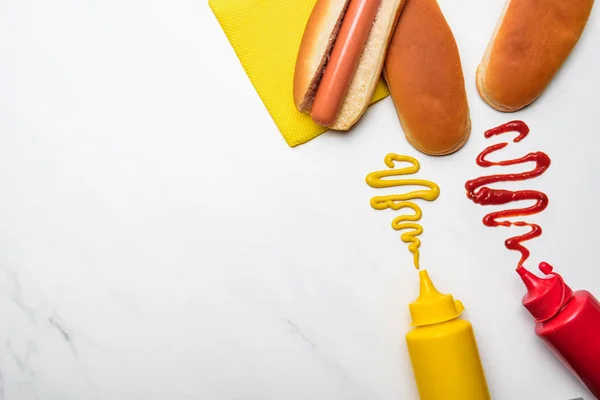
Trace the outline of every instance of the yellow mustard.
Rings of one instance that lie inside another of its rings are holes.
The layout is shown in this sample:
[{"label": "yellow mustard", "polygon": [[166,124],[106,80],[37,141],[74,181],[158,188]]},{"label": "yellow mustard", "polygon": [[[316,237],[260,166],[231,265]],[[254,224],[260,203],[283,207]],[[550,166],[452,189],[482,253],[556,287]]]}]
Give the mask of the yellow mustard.
[{"label": "yellow mustard", "polygon": [[464,308],[462,303],[449,294],[442,294],[437,291],[425,270],[420,270],[419,274],[420,278],[420,294],[417,300],[409,305],[413,329],[405,336],[419,393],[421,400],[488,400],[490,397],[473,330],[469,322],[459,318]]},{"label": "yellow mustard", "polygon": [[418,205],[406,200],[420,199],[432,201],[438,198],[440,191],[439,186],[430,181],[417,179],[383,179],[401,175],[410,175],[418,172],[420,168],[420,164],[415,158],[404,155],[391,154],[385,156],[385,163],[390,169],[395,167],[394,162],[406,162],[412,165],[403,168],[379,171],[371,173],[365,178],[368,185],[374,188],[383,188],[401,186],[423,186],[428,189],[416,190],[403,194],[396,194],[385,196],[379,196],[371,198],[371,205],[374,209],[381,210],[387,209],[398,210],[409,208],[413,210],[414,214],[402,215],[395,218],[392,222],[392,228],[397,231],[404,230],[409,230],[401,235],[401,240],[405,243],[409,244],[408,249],[413,255],[415,268],[419,269],[419,248],[421,243],[417,236],[421,235],[423,231],[423,227],[415,222],[422,218],[422,211]]}]

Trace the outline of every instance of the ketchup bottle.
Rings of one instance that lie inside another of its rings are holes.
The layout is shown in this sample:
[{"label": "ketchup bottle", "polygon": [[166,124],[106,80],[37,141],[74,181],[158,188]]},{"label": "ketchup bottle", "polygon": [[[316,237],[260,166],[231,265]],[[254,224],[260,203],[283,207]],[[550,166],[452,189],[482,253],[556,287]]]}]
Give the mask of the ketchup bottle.
[{"label": "ketchup bottle", "polygon": [[553,352],[582,382],[595,397],[600,399],[600,303],[590,292],[583,290],[573,292],[560,275],[552,272],[553,267],[543,261],[538,267],[546,276],[541,278],[522,267],[516,269],[528,290],[523,299],[523,304],[536,320],[535,332]]}]

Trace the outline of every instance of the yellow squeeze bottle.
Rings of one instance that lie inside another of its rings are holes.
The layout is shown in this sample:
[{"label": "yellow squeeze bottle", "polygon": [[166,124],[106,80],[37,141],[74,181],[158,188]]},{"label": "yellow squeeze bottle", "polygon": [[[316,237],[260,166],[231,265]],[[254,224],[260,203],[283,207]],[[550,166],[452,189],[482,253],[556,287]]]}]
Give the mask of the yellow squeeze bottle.
[{"label": "yellow squeeze bottle", "polygon": [[420,278],[420,294],[417,300],[409,305],[413,329],[405,336],[420,397],[421,400],[488,400],[490,397],[471,322],[458,318],[465,308],[459,300],[455,301],[452,295],[438,293],[425,270],[421,270],[419,274]]}]

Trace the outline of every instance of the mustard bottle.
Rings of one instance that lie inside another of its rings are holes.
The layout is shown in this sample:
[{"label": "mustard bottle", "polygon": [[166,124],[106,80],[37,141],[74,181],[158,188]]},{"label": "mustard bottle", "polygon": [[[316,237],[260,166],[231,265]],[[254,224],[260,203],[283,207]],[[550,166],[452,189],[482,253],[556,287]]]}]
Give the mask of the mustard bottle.
[{"label": "mustard bottle", "polygon": [[419,393],[421,400],[486,400],[490,397],[471,322],[458,318],[464,309],[461,302],[453,299],[452,295],[439,293],[430,279],[426,270],[420,270],[419,274],[420,278],[420,294],[417,300],[409,305],[413,329],[405,336]]}]

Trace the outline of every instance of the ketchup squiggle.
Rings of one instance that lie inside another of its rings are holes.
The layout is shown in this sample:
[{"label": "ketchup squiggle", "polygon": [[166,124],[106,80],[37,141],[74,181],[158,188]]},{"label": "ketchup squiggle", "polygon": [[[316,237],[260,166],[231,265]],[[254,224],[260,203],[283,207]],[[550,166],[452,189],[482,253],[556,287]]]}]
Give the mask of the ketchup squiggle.
[{"label": "ketchup squiggle", "polygon": [[[551,161],[547,154],[540,152],[533,152],[517,159],[496,162],[487,160],[487,156],[506,147],[508,142],[488,146],[477,158],[477,164],[482,167],[517,165],[528,162],[535,162],[535,168],[529,171],[512,174],[499,174],[486,176],[471,180],[466,183],[467,197],[477,204],[484,205],[500,205],[523,200],[532,200],[536,203],[526,208],[516,208],[489,213],[483,219],[483,224],[490,227],[505,226],[503,227],[517,226],[522,227],[526,226],[532,228],[527,233],[507,239],[505,245],[507,249],[519,251],[522,255],[518,265],[520,268],[530,255],[529,250],[522,243],[540,236],[543,230],[539,225],[522,221],[511,222],[506,220],[498,220],[504,218],[528,216],[542,212],[547,206],[549,201],[547,195],[541,192],[533,190],[522,190],[514,191],[490,188],[485,185],[506,181],[521,181],[535,178],[543,174],[550,165]],[[516,143],[524,139],[530,131],[529,127],[522,121],[513,121],[484,132],[486,138],[510,132],[517,132],[520,134],[512,141]]]}]

